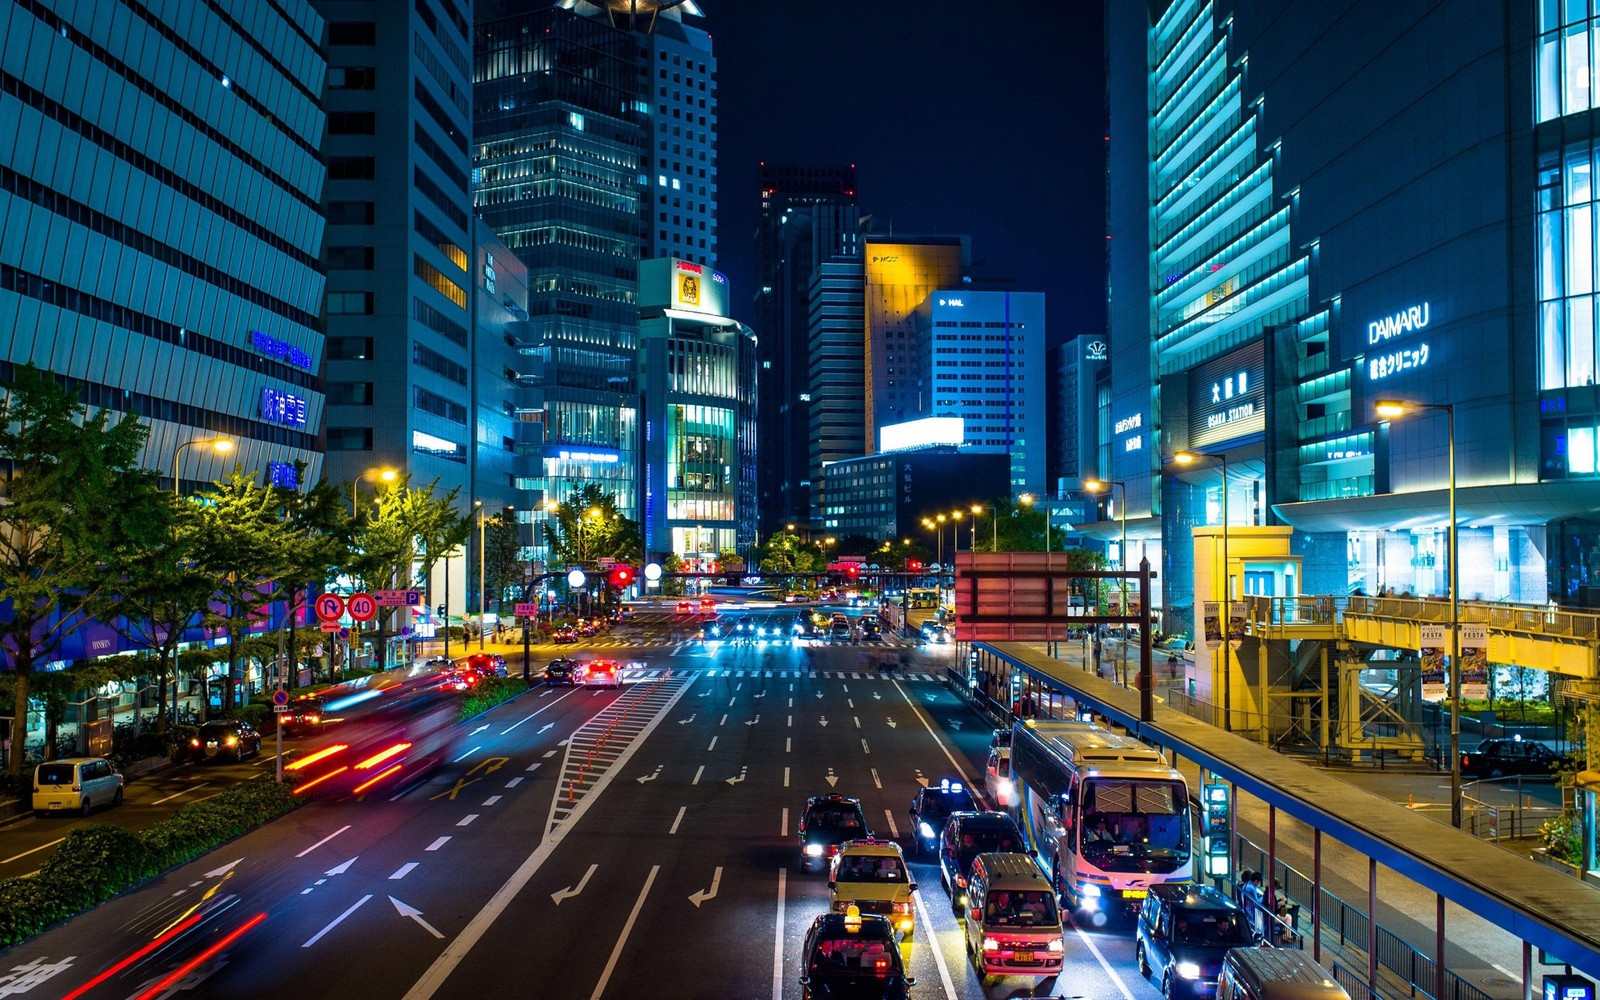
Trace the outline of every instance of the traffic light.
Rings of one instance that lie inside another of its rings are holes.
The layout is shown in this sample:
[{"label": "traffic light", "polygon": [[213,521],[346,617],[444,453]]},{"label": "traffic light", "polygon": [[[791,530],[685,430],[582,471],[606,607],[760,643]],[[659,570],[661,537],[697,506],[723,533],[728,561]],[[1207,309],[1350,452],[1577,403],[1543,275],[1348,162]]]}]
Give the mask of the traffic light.
[{"label": "traffic light", "polygon": [[634,571],[632,567],[620,565],[612,568],[608,576],[608,583],[617,590],[623,590],[634,582]]},{"label": "traffic light", "polygon": [[860,571],[859,565],[855,564],[850,564],[847,568],[847,575],[852,582],[858,580]]},{"label": "traffic light", "polygon": [[447,613],[447,606],[443,603],[441,603],[436,606],[436,614],[440,617],[444,617]]}]

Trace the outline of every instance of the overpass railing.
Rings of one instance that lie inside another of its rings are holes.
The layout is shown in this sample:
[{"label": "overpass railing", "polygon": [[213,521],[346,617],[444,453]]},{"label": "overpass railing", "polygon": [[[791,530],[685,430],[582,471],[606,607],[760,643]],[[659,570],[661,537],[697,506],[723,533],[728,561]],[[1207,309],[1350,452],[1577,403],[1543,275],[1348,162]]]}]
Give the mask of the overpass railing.
[{"label": "overpass railing", "polygon": [[[1346,615],[1435,623],[1449,622],[1450,601],[1436,597],[1382,596],[1352,595],[1339,597],[1307,595],[1296,597],[1246,597],[1250,624],[1261,626],[1338,624]],[[1552,606],[1463,599],[1458,604],[1458,621],[1485,624],[1499,632],[1600,641],[1600,613],[1568,610]]]}]

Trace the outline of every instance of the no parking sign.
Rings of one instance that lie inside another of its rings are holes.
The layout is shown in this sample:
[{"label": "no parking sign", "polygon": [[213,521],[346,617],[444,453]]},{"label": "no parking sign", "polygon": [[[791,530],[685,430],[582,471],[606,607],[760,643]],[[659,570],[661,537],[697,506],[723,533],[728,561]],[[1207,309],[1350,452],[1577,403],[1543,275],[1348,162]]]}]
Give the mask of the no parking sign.
[{"label": "no parking sign", "polygon": [[376,599],[369,593],[359,592],[348,597],[347,609],[351,618],[359,622],[369,621],[375,616],[377,609]]},{"label": "no parking sign", "polygon": [[317,598],[314,606],[315,612],[320,621],[327,622],[336,622],[345,612],[345,600],[338,594],[324,593]]}]

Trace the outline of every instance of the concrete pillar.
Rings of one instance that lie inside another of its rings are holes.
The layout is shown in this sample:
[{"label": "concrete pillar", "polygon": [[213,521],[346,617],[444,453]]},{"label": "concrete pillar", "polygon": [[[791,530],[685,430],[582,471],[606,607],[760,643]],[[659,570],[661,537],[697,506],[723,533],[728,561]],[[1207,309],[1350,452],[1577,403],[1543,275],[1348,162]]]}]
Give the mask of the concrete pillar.
[{"label": "concrete pillar", "polygon": [[1265,744],[1269,739],[1269,711],[1268,644],[1264,639],[1258,642],[1258,665],[1259,708],[1258,739]]}]

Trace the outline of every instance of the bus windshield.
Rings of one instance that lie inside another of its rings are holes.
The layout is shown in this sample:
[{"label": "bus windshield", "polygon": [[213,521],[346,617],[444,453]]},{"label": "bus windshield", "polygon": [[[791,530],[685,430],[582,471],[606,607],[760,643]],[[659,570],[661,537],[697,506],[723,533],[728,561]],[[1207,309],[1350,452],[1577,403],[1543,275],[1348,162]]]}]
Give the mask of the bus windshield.
[{"label": "bus windshield", "polygon": [[1116,778],[1092,778],[1084,781],[1081,802],[1083,855],[1104,870],[1139,870],[1149,861],[1183,862],[1190,854],[1190,837],[1186,786],[1180,781]]}]

